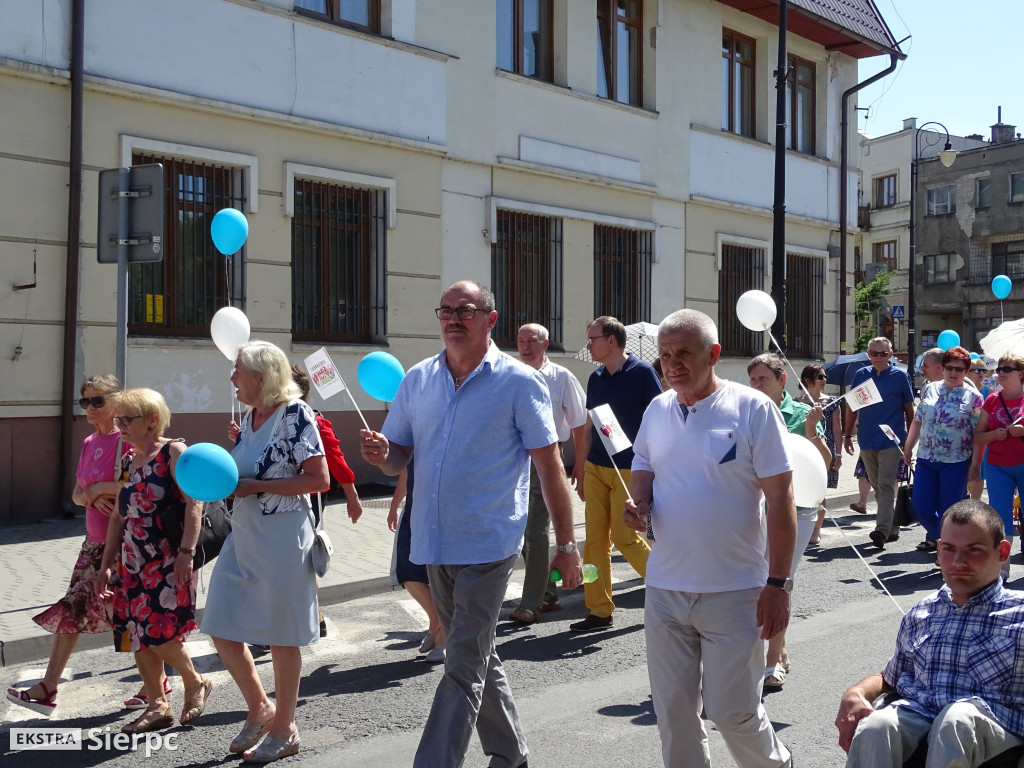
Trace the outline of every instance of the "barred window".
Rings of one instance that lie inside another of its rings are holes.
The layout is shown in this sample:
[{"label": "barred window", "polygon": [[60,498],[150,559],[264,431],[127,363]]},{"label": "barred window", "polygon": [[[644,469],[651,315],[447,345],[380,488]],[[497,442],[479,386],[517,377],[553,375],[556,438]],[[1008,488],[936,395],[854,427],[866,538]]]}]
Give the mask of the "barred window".
[{"label": "barred window", "polygon": [[143,153],[133,153],[132,165],[161,163],[164,168],[165,240],[163,262],[129,264],[129,333],[138,335],[209,336],[209,324],[217,310],[229,304],[240,304],[244,297],[244,248],[232,256],[221,255],[214,246],[210,232],[211,221],[218,210],[231,207],[244,208],[245,170]]},{"label": "barred window", "polygon": [[498,316],[492,336],[498,346],[516,347],[518,328],[527,323],[538,323],[549,329],[551,349],[563,349],[563,251],[561,219],[498,209],[496,240],[492,247],[491,268],[491,286],[495,296]]},{"label": "barred window", "polygon": [[292,223],[292,337],[298,341],[321,341],[357,343],[386,343],[386,191],[342,186],[318,181],[295,179],[294,216]]},{"label": "barred window", "polygon": [[792,357],[821,358],[823,347],[822,343],[824,308],[823,303],[825,260],[820,257],[788,253],[786,268],[787,301],[786,306],[787,352]]},{"label": "barred window", "polygon": [[992,264],[992,275],[1005,275],[1013,279],[1019,279],[1024,278],[1024,240],[997,242],[991,244]]},{"label": "barred window", "polygon": [[739,322],[735,309],[738,298],[747,291],[754,289],[763,290],[765,277],[765,248],[723,243],[721,247],[721,268],[719,276],[719,324],[722,353],[727,355],[750,356],[758,354],[764,350],[764,334],[750,331]]},{"label": "barred window", "polygon": [[594,317],[613,316],[625,324],[650,321],[651,301],[651,268],[653,245],[653,232],[600,225],[594,226]]}]

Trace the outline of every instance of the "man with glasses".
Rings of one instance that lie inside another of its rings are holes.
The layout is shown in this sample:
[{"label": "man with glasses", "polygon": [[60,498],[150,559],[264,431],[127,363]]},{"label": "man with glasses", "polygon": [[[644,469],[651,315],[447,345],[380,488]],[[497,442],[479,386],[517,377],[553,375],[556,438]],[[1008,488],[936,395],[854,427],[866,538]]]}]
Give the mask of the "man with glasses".
[{"label": "man with glasses", "polygon": [[[644,578],[650,549],[646,541],[624,524],[621,513],[628,495],[616,470],[618,468],[625,483],[629,483],[633,452],[631,448],[609,456],[590,418],[588,416],[582,447],[586,460],[581,479],[578,463],[573,475],[580,498],[585,501],[586,538],[584,561],[597,567],[598,578],[584,587],[588,617],[569,626],[572,632],[591,632],[610,628],[613,624],[614,603],[612,597],[611,566],[611,546],[615,546],[639,575]],[[591,375],[588,382],[586,406],[588,410],[608,404],[629,441],[635,439],[647,406],[662,391],[659,377],[651,365],[626,352],[626,327],[614,317],[602,316],[592,321],[587,328],[587,347],[594,361],[602,364]]]},{"label": "man with glasses", "polygon": [[519,768],[526,766],[528,750],[511,690],[495,648],[495,627],[511,574],[522,546],[527,514],[527,488],[530,460],[534,463],[560,548],[550,564],[561,572],[565,589],[573,589],[582,582],[582,566],[574,543],[571,498],[561,461],[548,390],[541,374],[498,350],[489,337],[497,319],[493,293],[479,282],[461,281],[446,290],[436,311],[445,350],[408,370],[380,432],[361,430],[361,454],[368,463],[396,476],[413,460],[416,482],[412,513],[411,561],[427,566],[432,597],[448,639],[445,672],[438,686],[414,762],[414,768],[449,768],[463,763],[474,726],[491,764]]},{"label": "man with glasses", "polygon": [[[540,372],[548,387],[561,455],[561,445],[572,436],[576,455],[576,465],[579,469],[574,475],[581,474],[585,456],[582,447],[586,421],[585,394],[577,378],[566,368],[552,362],[545,353],[549,345],[549,330],[540,324],[531,323],[522,326],[518,331],[517,342],[519,357],[522,362]],[[537,621],[541,613],[561,609],[554,583],[550,580],[549,533],[550,518],[535,467],[531,463],[530,478],[529,507],[522,553],[525,567],[523,590],[519,606],[509,614],[509,620],[528,625]]]},{"label": "man with glasses", "polygon": [[[847,454],[854,455],[853,433],[859,422],[857,435],[861,458],[875,494],[877,506],[876,526],[869,536],[874,545],[883,550],[886,543],[899,539],[899,528],[893,522],[897,475],[907,431],[914,418],[914,397],[909,376],[903,371],[889,364],[892,353],[891,342],[886,337],[876,337],[869,342],[868,349],[871,364],[860,369],[854,376],[851,387],[856,388],[870,379],[874,382],[881,396],[881,402],[866,406],[857,411],[851,409],[846,417],[844,446]],[[886,425],[897,435],[900,444],[896,445],[881,429],[881,425]]]}]

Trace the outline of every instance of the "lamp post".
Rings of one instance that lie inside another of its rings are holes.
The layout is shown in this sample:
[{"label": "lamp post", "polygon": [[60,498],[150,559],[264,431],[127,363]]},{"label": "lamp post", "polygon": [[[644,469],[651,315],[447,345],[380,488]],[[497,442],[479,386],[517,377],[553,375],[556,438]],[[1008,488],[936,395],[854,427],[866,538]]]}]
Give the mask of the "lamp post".
[{"label": "lamp post", "polygon": [[[921,132],[928,125],[938,125],[945,133],[945,147],[937,153],[940,161],[947,168],[953,164],[957,153],[952,149],[948,130],[942,123],[930,121],[917,128],[914,137],[914,151],[911,168],[909,259],[908,272],[909,283],[908,288],[908,309],[907,316],[908,338],[908,365],[912,378],[917,355],[915,334],[916,324],[916,217],[916,193]],[[926,143],[926,147],[938,144],[937,140]],[[928,133],[938,137],[938,132],[930,131]]]}]

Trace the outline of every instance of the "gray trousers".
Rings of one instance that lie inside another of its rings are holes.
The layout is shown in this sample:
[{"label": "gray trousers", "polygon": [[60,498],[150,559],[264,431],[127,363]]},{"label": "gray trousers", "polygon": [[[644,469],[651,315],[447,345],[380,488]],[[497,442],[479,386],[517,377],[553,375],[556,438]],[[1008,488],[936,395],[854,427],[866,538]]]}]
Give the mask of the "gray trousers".
[{"label": "gray trousers", "polygon": [[522,553],[525,569],[523,590],[520,606],[532,610],[537,610],[542,602],[554,602],[558,600],[556,588],[550,577],[550,542],[549,538],[550,516],[543,498],[540,482],[534,466],[531,461],[530,475],[529,508]]},{"label": "gray trousers", "polygon": [[756,607],[762,588],[712,593],[695,593],[665,590],[647,585],[644,618],[650,683],[666,768],[711,768],[707,735],[700,716],[702,708],[721,734],[736,764],[745,768],[780,768],[791,765],[791,754],[777,737],[760,699],[765,659],[765,644],[756,623]]},{"label": "gray trousers", "polygon": [[463,764],[474,727],[477,731],[484,753],[491,758],[489,768],[515,768],[526,761],[528,753],[525,737],[503,667],[495,649],[495,628],[517,554],[505,560],[483,564],[427,566],[431,594],[441,623],[447,635],[445,672],[437,688],[430,712],[413,763],[414,768],[459,768]]},{"label": "gray trousers", "polygon": [[973,768],[1013,747],[1024,743],[1022,739],[1006,731],[982,709],[970,702],[956,702],[945,707],[933,721],[897,703],[878,710],[859,722],[851,746],[846,764],[847,768],[899,768],[914,752],[922,740],[927,739],[928,750],[925,768]]},{"label": "gray trousers", "polygon": [[877,510],[875,530],[888,536],[892,534],[899,535],[900,527],[893,525],[896,481],[902,453],[900,449],[894,445],[892,447],[880,450],[861,450],[860,456],[863,461],[869,481],[875,493]]}]

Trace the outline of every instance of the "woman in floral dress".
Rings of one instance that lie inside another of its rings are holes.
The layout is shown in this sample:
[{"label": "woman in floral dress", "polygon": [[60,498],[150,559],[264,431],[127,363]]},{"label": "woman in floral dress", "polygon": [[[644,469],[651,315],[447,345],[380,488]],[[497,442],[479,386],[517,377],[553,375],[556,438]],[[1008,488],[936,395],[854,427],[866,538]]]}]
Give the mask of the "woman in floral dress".
[{"label": "woman in floral dress", "polygon": [[113,423],[114,408],[112,396],[121,391],[122,385],[114,375],[107,374],[92,377],[83,383],[79,403],[95,432],[84,439],[76,474],[76,484],[72,494],[73,502],[86,507],[86,537],[74,567],[67,593],[58,602],[33,618],[38,625],[55,635],[46,671],[40,682],[25,690],[8,689],[7,698],[16,704],[48,717],[55,711],[58,682],[81,633],[97,634],[110,631],[109,604],[93,592],[93,577],[101,564],[109,519],[115,507],[119,486],[115,481],[121,453],[128,451]]},{"label": "woman in floral dress", "polygon": [[[161,681],[164,662],[180,672],[185,688],[185,703],[179,722],[184,725],[193,722],[203,711],[213,683],[196,672],[183,640],[195,628],[196,591],[192,557],[199,532],[201,504],[183,495],[174,478],[175,465],[185,447],[183,442],[162,437],[170,421],[170,413],[161,395],[150,389],[134,389],[117,396],[115,421],[125,440],[135,448],[133,457],[123,463],[127,480],[119,495],[119,514],[111,519],[101,570],[96,579],[96,593],[107,593],[111,570],[118,548],[121,554],[120,567],[121,585],[114,590],[114,630],[116,651],[132,651],[150,703],[144,714],[121,729],[127,733],[139,733],[169,727],[174,719]],[[173,550],[164,527],[164,514],[183,505],[185,523],[179,550]]]},{"label": "woman in floral dress", "polygon": [[971,361],[969,352],[961,346],[949,348],[942,356],[943,379],[925,386],[903,449],[904,461],[910,466],[914,447],[918,446],[913,497],[914,512],[926,532],[926,539],[917,548],[922,551],[935,552],[942,515],[948,507],[965,497],[969,470],[973,453],[973,437],[984,400],[975,388],[965,385],[965,375]]}]

